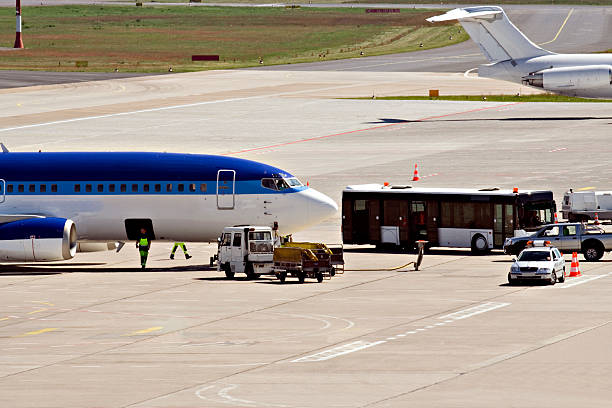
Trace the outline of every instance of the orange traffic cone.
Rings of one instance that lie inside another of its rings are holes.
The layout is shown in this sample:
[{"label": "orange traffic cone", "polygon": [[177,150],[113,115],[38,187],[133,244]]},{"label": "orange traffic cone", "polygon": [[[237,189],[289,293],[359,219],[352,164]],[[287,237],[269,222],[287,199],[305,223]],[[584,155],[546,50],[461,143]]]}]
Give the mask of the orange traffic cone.
[{"label": "orange traffic cone", "polygon": [[600,224],[598,214],[596,211],[594,219],[594,223],[595,225],[599,225]]},{"label": "orange traffic cone", "polygon": [[420,179],[418,172],[418,168],[416,163],[415,166],[415,168],[413,177],[412,181],[419,181]]},{"label": "orange traffic cone", "polygon": [[556,212],[554,214],[554,223],[558,223],[558,216]]},{"label": "orange traffic cone", "polygon": [[573,252],[572,255],[572,259],[569,277],[576,277],[581,276],[581,273],[579,268],[579,264],[577,252]]}]

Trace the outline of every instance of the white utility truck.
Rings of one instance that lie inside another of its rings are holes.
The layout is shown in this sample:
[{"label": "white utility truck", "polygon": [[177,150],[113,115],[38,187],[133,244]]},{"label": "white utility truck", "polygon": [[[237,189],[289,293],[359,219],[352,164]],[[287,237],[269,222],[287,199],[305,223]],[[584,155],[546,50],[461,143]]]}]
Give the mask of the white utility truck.
[{"label": "white utility truck", "polygon": [[249,279],[255,279],[264,274],[274,274],[274,266],[273,262],[275,243],[273,231],[271,227],[255,226],[241,226],[237,227],[225,227],[219,242],[217,258],[217,271],[224,271],[227,278],[232,279],[236,273],[245,273]]},{"label": "white utility truck", "polygon": [[563,217],[571,222],[575,222],[586,221],[595,219],[596,212],[599,220],[612,220],[612,191],[574,191],[571,189],[563,195],[562,211]]}]

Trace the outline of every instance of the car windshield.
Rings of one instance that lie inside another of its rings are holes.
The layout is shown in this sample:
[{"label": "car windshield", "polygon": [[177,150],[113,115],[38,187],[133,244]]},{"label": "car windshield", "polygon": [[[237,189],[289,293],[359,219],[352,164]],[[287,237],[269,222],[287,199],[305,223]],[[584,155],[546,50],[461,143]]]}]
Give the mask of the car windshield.
[{"label": "car windshield", "polygon": [[525,261],[549,261],[551,260],[551,256],[549,251],[524,251],[526,252],[522,252],[518,259],[518,261],[524,262]]}]

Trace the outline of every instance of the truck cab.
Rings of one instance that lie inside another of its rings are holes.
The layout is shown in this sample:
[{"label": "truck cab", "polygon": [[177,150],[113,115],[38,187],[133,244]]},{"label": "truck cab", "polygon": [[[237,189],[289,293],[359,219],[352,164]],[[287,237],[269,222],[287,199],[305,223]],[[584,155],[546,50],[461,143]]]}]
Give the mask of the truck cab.
[{"label": "truck cab", "polygon": [[257,278],[262,274],[268,274],[273,272],[273,259],[275,243],[274,234],[272,228],[260,226],[239,226],[235,227],[225,227],[219,240],[217,270],[224,271],[227,278],[232,279],[236,273],[245,273],[249,279],[253,279]]}]

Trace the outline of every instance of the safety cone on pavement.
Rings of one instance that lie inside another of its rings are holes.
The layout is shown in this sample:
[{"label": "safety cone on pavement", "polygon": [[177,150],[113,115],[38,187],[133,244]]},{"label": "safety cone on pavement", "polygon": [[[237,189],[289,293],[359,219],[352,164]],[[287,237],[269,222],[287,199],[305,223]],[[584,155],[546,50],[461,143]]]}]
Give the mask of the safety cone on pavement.
[{"label": "safety cone on pavement", "polygon": [[415,166],[414,173],[412,181],[419,181],[420,179],[418,171],[418,166],[416,163]]},{"label": "safety cone on pavement", "polygon": [[581,276],[581,272],[580,271],[578,257],[577,252],[573,252],[572,255],[572,259],[569,277],[576,277]]},{"label": "safety cone on pavement", "polygon": [[594,223],[595,225],[599,225],[600,224],[598,214],[596,211],[594,219]]},{"label": "safety cone on pavement", "polygon": [[554,214],[554,223],[558,223],[558,216],[556,212]]}]

